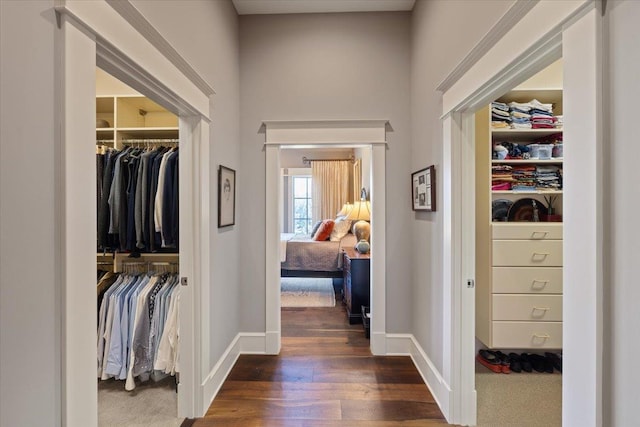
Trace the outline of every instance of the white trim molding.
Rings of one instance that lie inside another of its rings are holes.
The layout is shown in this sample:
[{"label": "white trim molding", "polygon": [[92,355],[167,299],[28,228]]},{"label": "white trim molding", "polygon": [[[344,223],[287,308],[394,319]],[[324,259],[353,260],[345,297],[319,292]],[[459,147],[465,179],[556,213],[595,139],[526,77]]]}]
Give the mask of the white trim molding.
[{"label": "white trim molding", "polygon": [[[104,0],[89,1],[77,0],[56,0],[56,12],[71,17],[79,24],[95,35],[97,46],[104,46],[106,50],[110,51],[124,63],[128,63],[136,69],[136,74],[127,73],[127,69],[105,70],[110,72],[117,71],[115,76],[138,91],[142,88],[159,87],[165,88],[170,92],[178,94],[183,101],[180,105],[189,108],[188,115],[193,115],[197,112],[201,116],[209,119],[209,97],[213,89],[204,92],[185,75],[181,70],[177,68],[167,56],[176,56],[170,51],[161,51],[135,27],[134,27],[117,11],[124,8],[114,9],[111,3]],[[175,105],[165,105],[164,106],[177,113]],[[152,26],[145,20],[147,26]],[[152,74],[146,70],[153,70]],[[124,4],[130,2],[123,0]],[[165,46],[170,46],[167,41]],[[104,65],[108,67],[108,61]]]},{"label": "white trim molding", "polygon": [[266,354],[265,349],[265,334],[261,333],[239,333],[229,345],[218,361],[204,379],[201,385],[204,407],[208,408],[214,400],[232,369],[240,355],[245,354]]},{"label": "white trim molding", "polygon": [[56,287],[60,293],[58,311],[63,319],[59,338],[61,353],[61,426],[97,426],[97,388],[95,370],[95,327],[83,320],[95,318],[95,296],[87,293],[86,283],[95,280],[95,236],[95,215],[87,215],[95,206],[95,185],[89,185],[95,178],[94,148],[86,143],[95,138],[95,72],[98,64],[145,95],[161,103],[180,117],[180,203],[181,207],[180,224],[180,274],[190,279],[181,298],[181,337],[180,350],[182,363],[178,397],[178,417],[202,416],[205,412],[200,381],[209,359],[209,306],[205,304],[210,278],[208,240],[209,220],[209,97],[212,91],[197,85],[160,50],[146,38],[135,25],[142,25],[141,21],[128,21],[105,0],[84,1],[74,0],[56,0],[56,9],[58,48],[59,57],[56,64],[56,101],[59,105],[61,126],[59,144],[60,148],[55,198],[59,201],[59,216],[56,220],[60,251],[57,260],[64,267]]},{"label": "white trim molding", "polygon": [[478,60],[482,58],[491,47],[497,42],[527,14],[535,5],[540,0],[517,0],[482,39],[473,48],[467,55],[441,83],[437,86],[436,91],[445,92],[459,80]]},{"label": "white trim molding", "polygon": [[445,414],[450,412],[451,388],[442,375],[430,359],[412,334],[387,334],[386,337],[387,356],[410,356],[414,364],[441,410]]},{"label": "white trim molding", "polygon": [[387,120],[330,120],[328,121],[264,121],[263,125],[266,132],[265,145],[314,145],[337,144],[375,144],[386,143],[386,132]]},{"label": "white trim molding", "polygon": [[[444,240],[443,247],[444,340],[442,377],[451,388],[449,405],[441,407],[449,424],[475,425],[476,419],[476,399],[474,375],[474,334],[475,301],[465,282],[474,276],[475,238],[473,231],[473,210],[465,205],[474,199],[473,155],[474,135],[470,121],[478,107],[487,103],[495,96],[505,92],[562,56],[564,64],[564,113],[568,124],[564,131],[566,140],[581,141],[579,153],[565,153],[565,198],[564,283],[580,283],[579,290],[566,287],[563,302],[563,323],[564,351],[567,369],[563,379],[563,425],[602,426],[602,306],[603,302],[602,235],[602,204],[593,202],[602,200],[602,75],[601,19],[595,0],[568,0],[552,2],[536,2],[529,12],[485,52],[482,57],[451,85],[443,95],[442,123],[443,127],[443,186],[446,196],[443,203]],[[579,191],[578,182],[586,182],[592,193],[585,197]],[[582,360],[580,354],[595,354],[595,358]],[[519,41],[516,47],[512,42],[515,36]]]},{"label": "white trim molding", "polygon": [[[489,83],[499,86],[506,76],[516,74],[510,69],[519,63],[540,63],[537,49],[562,32],[563,26],[587,11],[594,6],[594,0],[566,0],[553,2],[545,1],[536,2],[534,7],[498,41],[491,45],[486,45],[480,59],[461,76],[443,94],[443,116],[453,111],[462,111],[470,107],[468,101],[482,86],[484,91]],[[529,75],[522,75],[522,82],[539,70],[532,68]],[[494,26],[490,32],[504,32],[501,28]],[[519,40],[516,46],[512,43],[515,39]],[[552,59],[548,64],[540,65],[543,67],[551,63]]]},{"label": "white trim molding", "polygon": [[261,129],[265,134],[265,189],[266,193],[265,220],[266,224],[265,249],[265,312],[266,354],[279,354],[281,345],[280,288],[280,265],[279,242],[281,210],[280,177],[280,148],[284,146],[309,147],[318,147],[332,145],[359,147],[370,146],[372,151],[371,198],[372,213],[372,235],[371,262],[371,310],[372,314],[371,337],[371,352],[376,355],[386,355],[386,250],[385,246],[386,232],[386,174],[385,167],[386,145],[386,131],[390,126],[388,120],[309,120],[305,121],[263,121]]}]

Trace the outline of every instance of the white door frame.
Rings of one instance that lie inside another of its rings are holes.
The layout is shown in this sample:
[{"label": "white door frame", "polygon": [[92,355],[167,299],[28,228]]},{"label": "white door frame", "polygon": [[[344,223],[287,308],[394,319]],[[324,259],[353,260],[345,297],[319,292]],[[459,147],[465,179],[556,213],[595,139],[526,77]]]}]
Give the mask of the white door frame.
[{"label": "white door frame", "polygon": [[207,233],[209,205],[209,97],[214,91],[186,72],[185,64],[145,19],[127,0],[114,5],[101,1],[58,1],[56,12],[59,30],[56,34],[57,58],[56,68],[59,134],[55,136],[59,149],[56,176],[56,199],[59,203],[56,221],[60,244],[57,260],[63,268],[57,278],[60,295],[61,331],[59,339],[61,355],[61,424],[67,426],[97,426],[96,324],[88,319],[96,319],[95,290],[86,284],[95,282],[95,151],[91,142],[95,137],[95,68],[99,66],[145,95],[152,98],[180,117],[180,273],[190,280],[189,286],[182,288],[181,303],[180,379],[177,417],[203,416],[202,381],[203,364],[208,358],[208,346],[201,346],[202,336],[208,333],[208,312],[202,296],[209,288],[202,285],[209,282]]},{"label": "white door frame", "polygon": [[371,178],[370,189],[373,225],[371,232],[371,278],[370,282],[372,319],[370,349],[375,356],[387,354],[386,331],[386,196],[385,178],[386,132],[387,120],[335,120],[333,121],[264,121],[266,134],[265,143],[266,156],[265,173],[266,208],[265,217],[266,236],[265,283],[266,325],[265,350],[267,354],[279,354],[281,346],[280,266],[280,224],[282,201],[280,190],[280,148],[284,146],[292,147],[299,146],[309,147],[346,146],[371,147]]},{"label": "white door frame", "polygon": [[[474,191],[473,128],[470,121],[474,112],[562,56],[564,67],[563,105],[565,120],[564,134],[567,141],[581,141],[565,151],[564,176],[567,185],[564,195],[564,245],[563,351],[566,362],[563,374],[563,425],[602,426],[602,303],[603,269],[601,253],[603,249],[602,224],[602,136],[602,27],[599,1],[577,0],[560,2],[538,2],[507,31],[503,28],[493,28],[493,32],[502,34],[489,46],[480,44],[470,55],[480,59],[462,72],[456,68],[457,77],[445,80],[448,86],[439,88],[443,91],[443,108],[444,180],[450,183],[452,196],[444,198],[445,236],[452,236],[444,242],[445,255],[444,273],[445,291],[445,315],[445,338],[450,332],[451,340],[445,342],[444,375],[451,385],[452,401],[448,422],[474,426],[476,419],[476,404],[474,371],[475,335],[475,290],[467,287],[466,280],[474,278]],[[578,185],[572,186],[574,182],[593,191],[589,198],[579,194]],[[516,38],[520,41],[515,47],[512,41]],[[585,353],[595,357],[584,358]],[[524,3],[519,0],[514,7]]]}]

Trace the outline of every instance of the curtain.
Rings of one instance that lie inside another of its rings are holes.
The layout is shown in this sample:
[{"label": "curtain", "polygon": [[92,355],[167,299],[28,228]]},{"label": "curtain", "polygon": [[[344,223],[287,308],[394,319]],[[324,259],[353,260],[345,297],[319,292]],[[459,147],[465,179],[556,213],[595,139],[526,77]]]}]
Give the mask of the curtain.
[{"label": "curtain", "polygon": [[352,166],[351,161],[314,161],[312,164],[312,183],[313,189],[312,194],[313,216],[313,222],[320,220],[334,218],[344,204],[352,198],[352,190],[349,185]]},{"label": "curtain", "polygon": [[353,169],[353,194],[351,202],[359,201],[362,187],[362,170],[360,158],[354,162]]}]

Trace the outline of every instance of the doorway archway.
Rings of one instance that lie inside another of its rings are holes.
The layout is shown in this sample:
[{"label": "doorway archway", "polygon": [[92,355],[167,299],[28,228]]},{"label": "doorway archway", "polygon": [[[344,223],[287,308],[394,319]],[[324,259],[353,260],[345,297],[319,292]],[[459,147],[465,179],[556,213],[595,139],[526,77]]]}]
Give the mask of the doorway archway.
[{"label": "doorway archway", "polygon": [[[584,361],[578,355],[586,353],[602,355],[603,260],[598,255],[604,246],[603,234],[602,183],[603,178],[602,151],[602,21],[598,2],[564,2],[561,8],[550,9],[551,3],[539,2],[506,32],[503,28],[493,28],[500,40],[489,47],[479,47],[473,53],[480,60],[464,70],[454,70],[455,80],[440,88],[443,92],[443,141],[445,157],[445,179],[452,190],[442,205],[451,221],[444,235],[451,236],[444,245],[447,252],[444,268],[445,296],[451,303],[445,322],[451,322],[444,333],[452,338],[445,343],[445,370],[453,392],[448,422],[474,425],[476,406],[474,384],[474,343],[475,291],[466,281],[474,277],[474,184],[472,115],[477,108],[531,76],[561,56],[564,64],[563,103],[565,122],[564,135],[567,140],[581,142],[567,156],[564,165],[564,179],[593,190],[588,197],[581,196],[576,186],[570,186],[564,194],[563,283],[567,284],[563,291],[563,345],[565,362],[563,372],[563,424],[596,426],[602,423],[602,359]],[[527,34],[530,41],[506,51],[500,43],[509,44],[510,34]]]},{"label": "doorway archway", "polygon": [[202,285],[209,282],[208,257],[207,246],[201,243],[201,236],[208,236],[209,172],[208,155],[209,125],[209,97],[214,91],[202,80],[197,82],[187,71],[173,53],[149,42],[150,35],[142,33],[147,21],[126,1],[113,6],[106,1],[61,3],[56,9],[58,19],[60,53],[57,68],[60,134],[57,138],[60,158],[57,176],[56,198],[61,200],[56,222],[61,244],[57,257],[61,272],[56,279],[60,296],[58,312],[62,320],[58,340],[62,356],[61,424],[69,426],[97,426],[96,328],[94,323],[96,318],[95,291],[86,284],[95,281],[95,148],[87,142],[95,139],[95,71],[98,66],[179,116],[180,153],[180,206],[185,210],[180,219],[180,274],[190,282],[181,292],[181,312],[190,314],[181,319],[181,371],[177,415],[183,417],[199,416],[204,413],[201,380],[201,360],[208,360],[208,346],[201,346],[200,336],[208,336],[207,306],[201,301],[208,301],[207,287]]},{"label": "doorway archway", "polygon": [[[266,168],[266,248],[279,248],[279,215],[281,203],[279,194],[280,164],[280,148],[299,146],[362,146],[371,148],[371,183],[370,188],[372,212],[371,217],[375,224],[372,228],[371,263],[371,350],[374,355],[386,355],[386,316],[385,231],[386,214],[385,173],[386,130],[388,124],[387,120],[363,120],[351,121],[272,121],[264,122],[265,134]],[[266,324],[265,348],[267,354],[278,354],[281,346],[280,298],[280,256],[278,251],[267,251],[265,260]]]}]

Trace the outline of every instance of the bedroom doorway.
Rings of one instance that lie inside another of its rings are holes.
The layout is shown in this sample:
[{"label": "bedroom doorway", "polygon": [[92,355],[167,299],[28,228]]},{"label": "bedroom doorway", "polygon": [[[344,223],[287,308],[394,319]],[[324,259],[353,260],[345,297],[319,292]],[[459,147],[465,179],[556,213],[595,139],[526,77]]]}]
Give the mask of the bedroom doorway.
[{"label": "bedroom doorway", "polygon": [[[352,228],[358,213],[364,218],[369,218],[370,206],[368,198],[370,183],[370,149],[366,147],[324,147],[320,148],[283,148],[280,155],[281,165],[280,198],[282,202],[280,227],[281,285],[280,293],[283,348],[288,353],[310,354],[317,351],[319,342],[334,340],[336,336],[345,337],[342,341],[322,344],[323,351],[331,351],[343,354],[347,346],[354,351],[360,351],[356,347],[368,348],[368,343],[360,309],[354,310],[351,305],[363,306],[362,301],[353,301],[351,287],[345,287],[343,268],[345,263],[343,253],[354,248],[356,241]],[[365,306],[369,306],[369,280],[361,280],[358,297],[364,299],[363,293],[367,293]],[[366,268],[365,275],[369,276],[368,254],[362,254],[362,260],[355,261]],[[361,212],[352,210],[356,203],[365,207]],[[316,346],[306,345],[303,337],[314,342]]]},{"label": "bedroom doorway", "polygon": [[[368,346],[373,354],[386,354],[385,317],[385,231],[385,179],[386,121],[366,121],[270,122],[265,122],[266,144],[266,246],[276,250],[266,252],[266,329],[265,344],[267,354],[280,354],[282,332],[281,305],[281,272],[283,245],[280,238],[284,216],[283,164],[287,161],[286,156],[296,149],[315,150],[341,149],[366,152],[369,160],[369,167],[361,167],[360,187],[365,187],[365,196],[370,205],[371,233],[370,265],[367,271],[370,277],[368,289],[370,293],[369,304],[371,313],[370,340]],[[337,279],[343,276],[341,266],[333,272]],[[330,216],[335,219],[338,210],[333,207]],[[302,157],[315,158],[304,155],[296,161],[302,161]],[[340,289],[338,281],[334,289]],[[347,201],[339,200],[343,204]]]}]

